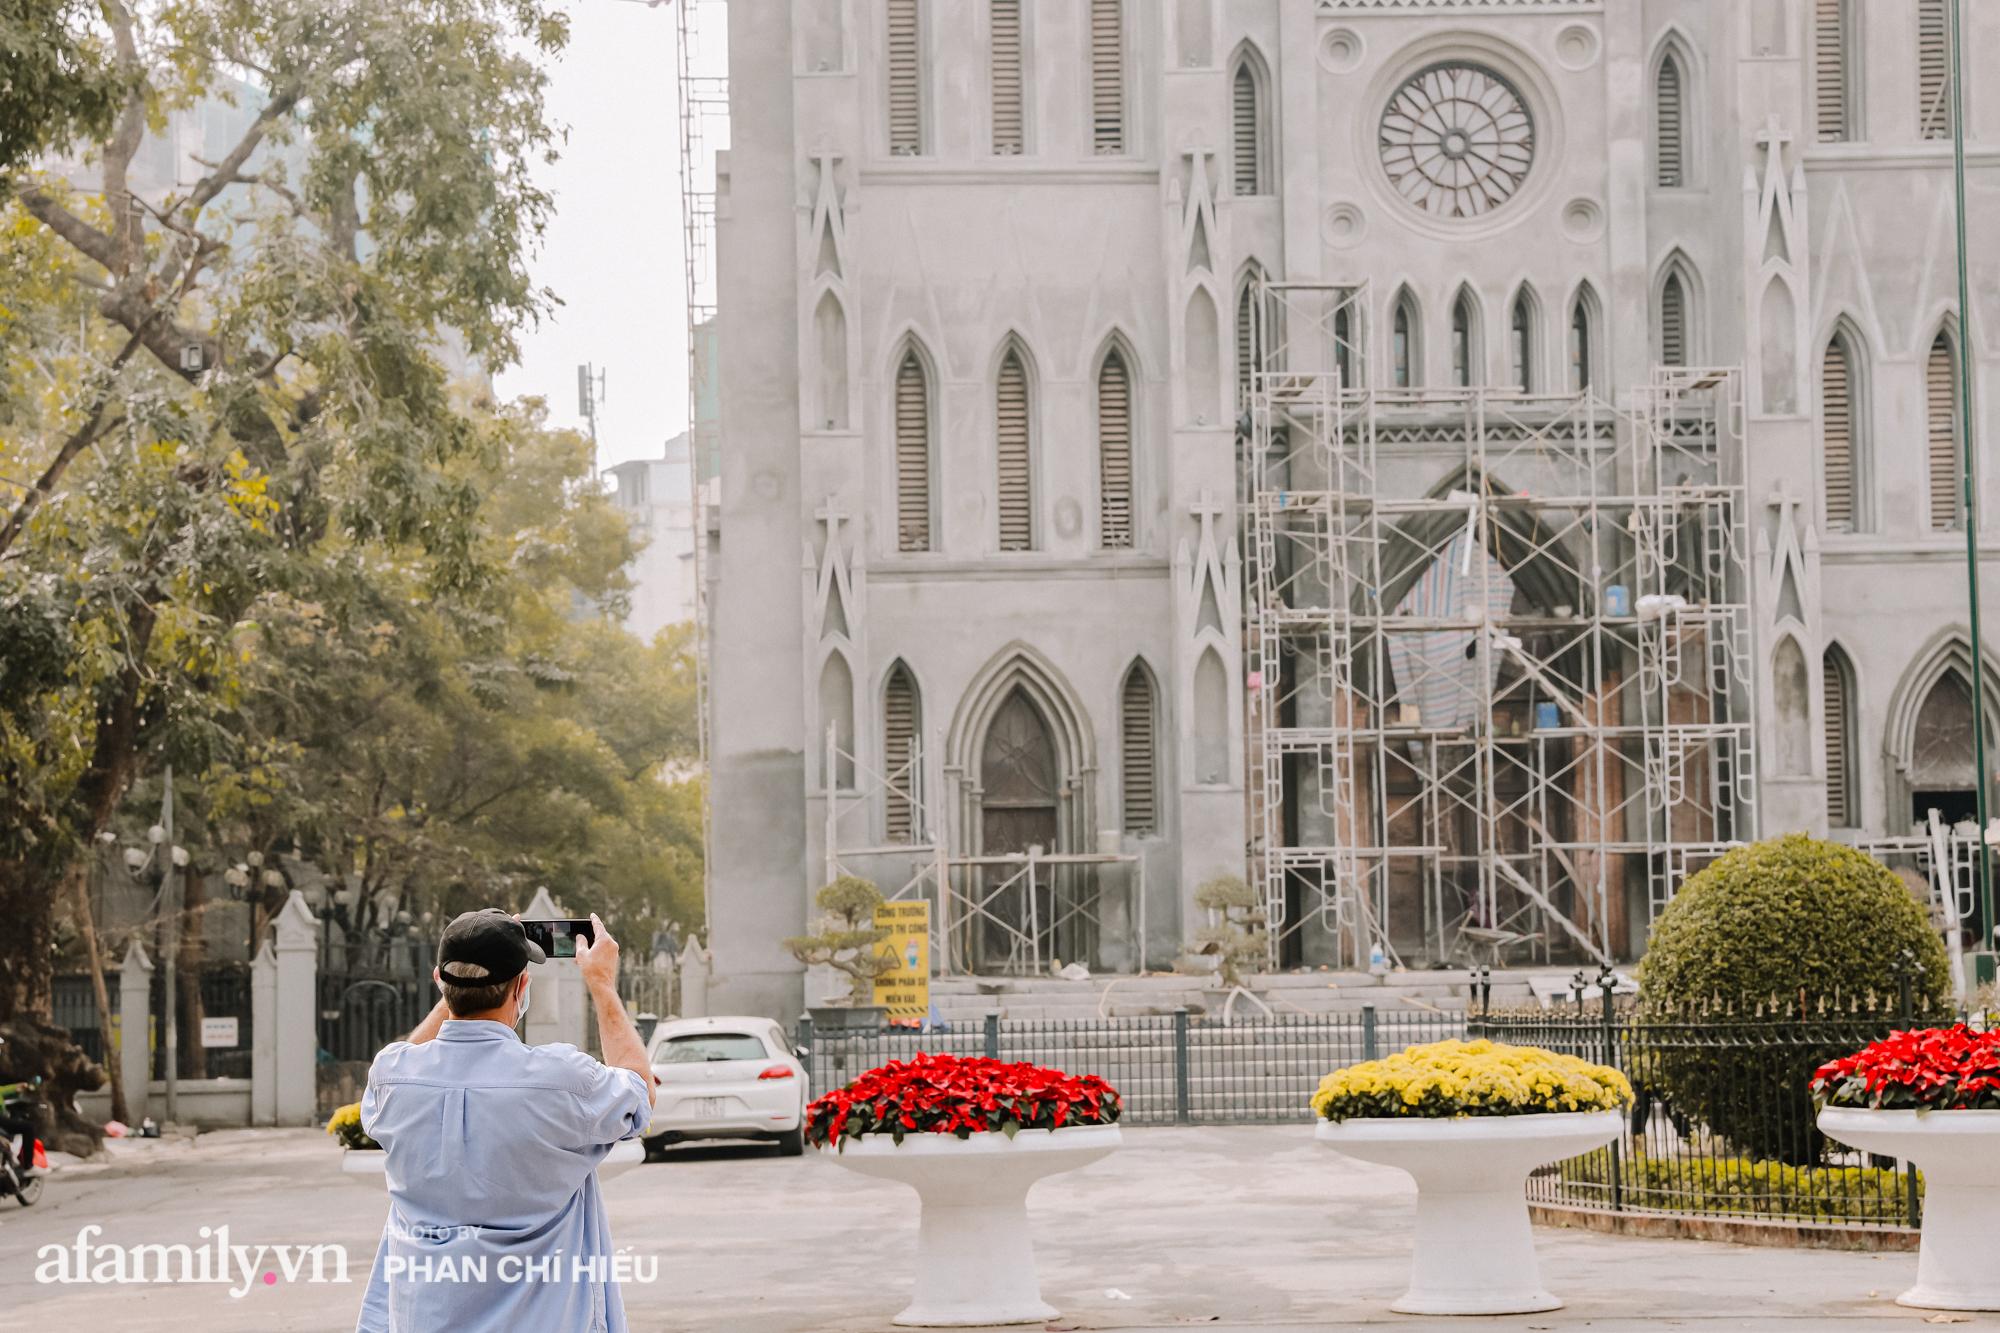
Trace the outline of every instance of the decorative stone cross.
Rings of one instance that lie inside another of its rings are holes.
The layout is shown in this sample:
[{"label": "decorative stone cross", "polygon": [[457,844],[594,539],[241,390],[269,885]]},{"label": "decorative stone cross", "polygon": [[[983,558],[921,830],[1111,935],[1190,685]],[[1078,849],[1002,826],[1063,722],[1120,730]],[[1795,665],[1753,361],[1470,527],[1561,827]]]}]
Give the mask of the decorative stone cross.
[{"label": "decorative stone cross", "polygon": [[825,527],[829,547],[837,540],[840,525],[850,517],[838,504],[834,496],[830,493],[823,502],[814,512],[814,515]]},{"label": "decorative stone cross", "polygon": [[1205,487],[1197,500],[1189,506],[1189,513],[1197,518],[1201,526],[1201,534],[1204,544],[1212,542],[1214,535],[1214,525],[1224,513],[1223,507],[1213,499],[1209,491]]}]

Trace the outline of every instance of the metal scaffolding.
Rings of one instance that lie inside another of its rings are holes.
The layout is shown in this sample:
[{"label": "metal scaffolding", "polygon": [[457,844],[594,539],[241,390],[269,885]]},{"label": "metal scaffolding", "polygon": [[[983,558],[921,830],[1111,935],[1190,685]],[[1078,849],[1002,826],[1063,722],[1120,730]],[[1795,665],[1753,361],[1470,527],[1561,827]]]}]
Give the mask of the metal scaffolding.
[{"label": "metal scaffolding", "polygon": [[[1084,963],[1095,971],[1147,971],[1145,860],[1130,853],[1066,853],[1038,848],[1002,855],[952,854],[948,844],[948,821],[934,783],[926,781],[928,758],[919,732],[906,759],[881,770],[840,746],[837,728],[829,726],[823,739],[821,773],[839,776],[823,788],[821,883],[852,873],[875,883],[890,901],[926,900],[931,904],[931,957],[939,975],[1042,975],[1063,961]],[[907,829],[900,842],[882,837],[887,807],[893,803],[906,812]]]},{"label": "metal scaffolding", "polygon": [[[1500,961],[1511,951],[1541,961],[1626,958],[1685,874],[1756,832],[1753,691],[1739,373],[1665,368],[1615,407],[1589,389],[1556,395],[1493,387],[1363,389],[1367,285],[1263,282],[1250,295],[1240,508],[1245,539],[1251,873],[1265,894],[1275,966],[1321,963]],[[1567,375],[1587,379],[1589,349],[1581,348]]]}]

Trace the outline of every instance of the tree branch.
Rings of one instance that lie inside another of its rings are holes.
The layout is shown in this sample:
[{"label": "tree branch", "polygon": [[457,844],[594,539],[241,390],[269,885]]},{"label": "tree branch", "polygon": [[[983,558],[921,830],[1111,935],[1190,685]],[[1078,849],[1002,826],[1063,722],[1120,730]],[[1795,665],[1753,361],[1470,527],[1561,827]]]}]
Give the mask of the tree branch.
[{"label": "tree branch", "polygon": [[109,271],[116,273],[118,269],[119,251],[117,240],[87,223],[57,202],[40,186],[21,191],[19,198],[28,212],[76,249]]},{"label": "tree branch", "polygon": [[71,463],[122,419],[105,420],[105,413],[116,387],[117,374],[141,344],[141,334],[135,331],[108,366],[101,388],[85,420],[65,441],[42,474],[16,505],[0,532],[0,559],[14,545],[34,511],[55,488]]},{"label": "tree branch", "polygon": [[118,277],[126,277],[143,257],[143,244],[137,230],[128,182],[130,165],[143,139],[145,128],[145,88],[132,15],[121,0],[101,0],[100,10],[113,35],[118,69],[133,81],[112,138],[104,145],[102,173],[103,194],[114,215],[112,237],[115,259],[106,266]]},{"label": "tree branch", "polygon": [[265,105],[237,143],[195,186],[186,199],[176,206],[176,210],[185,207],[190,215],[196,215],[225,188],[241,179],[238,173],[259,146],[273,123],[288,113],[300,100],[301,90],[294,84],[278,93]]}]

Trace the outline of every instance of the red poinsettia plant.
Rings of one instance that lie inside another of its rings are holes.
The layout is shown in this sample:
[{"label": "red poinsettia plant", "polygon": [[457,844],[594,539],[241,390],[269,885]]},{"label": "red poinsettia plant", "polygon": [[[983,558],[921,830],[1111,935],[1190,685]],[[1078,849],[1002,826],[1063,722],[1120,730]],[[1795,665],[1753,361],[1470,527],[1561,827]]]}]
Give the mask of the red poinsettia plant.
[{"label": "red poinsettia plant", "polygon": [[898,1145],[907,1133],[951,1134],[963,1140],[974,1134],[999,1132],[1011,1139],[1019,1130],[1112,1124],[1120,1114],[1119,1093],[1099,1076],[1073,1075],[1036,1065],[946,1054],[918,1053],[906,1061],[892,1061],[813,1101],[806,1110],[805,1138],[818,1146],[835,1146],[866,1134],[889,1134]]},{"label": "red poinsettia plant", "polygon": [[1961,1024],[1950,1027],[1895,1032],[1855,1053],[1823,1064],[1811,1078],[1810,1090],[1821,1105],[1870,1109],[2000,1109],[2000,1032],[1982,1032]]}]

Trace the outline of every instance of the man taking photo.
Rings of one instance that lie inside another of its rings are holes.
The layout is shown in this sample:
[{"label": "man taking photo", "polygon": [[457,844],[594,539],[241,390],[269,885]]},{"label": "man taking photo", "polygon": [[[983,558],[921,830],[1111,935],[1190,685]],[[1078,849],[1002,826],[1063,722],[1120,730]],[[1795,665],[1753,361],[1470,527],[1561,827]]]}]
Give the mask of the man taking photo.
[{"label": "man taking photo", "polygon": [[495,908],[457,916],[442,933],[434,976],[443,998],[406,1041],[387,1045],[374,1060],[361,1106],[362,1128],[385,1149],[390,1208],[356,1333],[480,1333],[484,1330],[534,1330],[538,1333],[623,1333],[627,1329],[619,1287],[611,1275],[613,1249],[595,1169],[617,1141],[639,1135],[649,1120],[654,1080],[640,1039],[616,992],[618,944],[593,914],[594,942],[577,939],[576,960],[597,1015],[604,1063],[567,1044],[528,1047],[514,1031],[532,1002],[528,964],[546,961],[518,920]]}]

